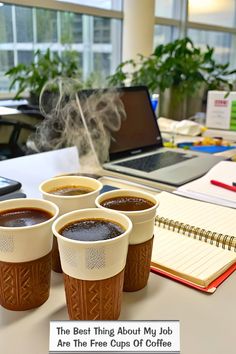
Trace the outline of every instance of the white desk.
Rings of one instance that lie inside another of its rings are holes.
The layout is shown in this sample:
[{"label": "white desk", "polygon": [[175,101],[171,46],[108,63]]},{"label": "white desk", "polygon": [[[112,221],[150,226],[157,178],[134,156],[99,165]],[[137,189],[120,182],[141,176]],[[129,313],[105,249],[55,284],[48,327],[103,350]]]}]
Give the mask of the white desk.
[{"label": "white desk", "polygon": [[[124,293],[120,320],[180,320],[180,326],[181,354],[235,354],[235,338],[236,318],[235,314],[236,272],[212,295],[206,295],[157,275],[151,274],[147,288],[134,293]],[[64,294],[62,275],[53,272],[51,293],[48,301],[37,309],[23,312],[13,312],[0,308],[0,346],[2,354],[48,354],[49,336],[49,320],[68,320]]]},{"label": "white desk", "polygon": [[[180,320],[181,344],[181,354],[235,354],[236,350],[235,339],[236,317],[235,309],[236,287],[236,271],[217,290],[213,295],[207,295],[170,280],[151,273],[148,285],[145,289],[134,293],[124,293],[120,320]],[[0,353],[5,354],[48,354],[49,330],[50,320],[68,320],[65,300],[62,275],[52,272],[52,280],[51,293],[48,301],[37,309],[23,312],[13,312],[0,307]],[[37,194],[37,186],[40,178],[34,170],[36,164],[43,174],[43,178],[47,178],[54,174],[65,172],[65,168],[69,168],[68,172],[74,172],[79,167],[75,151],[72,149],[69,156],[61,150],[56,159],[55,152],[26,157],[20,161],[22,165],[19,172],[19,159],[0,162],[0,174],[10,178],[20,176],[26,191],[30,197],[34,192],[33,187],[35,185],[35,194]],[[24,181],[28,181],[28,186],[24,185]],[[36,180],[32,179],[33,174]],[[48,171],[46,168],[48,163]]]}]

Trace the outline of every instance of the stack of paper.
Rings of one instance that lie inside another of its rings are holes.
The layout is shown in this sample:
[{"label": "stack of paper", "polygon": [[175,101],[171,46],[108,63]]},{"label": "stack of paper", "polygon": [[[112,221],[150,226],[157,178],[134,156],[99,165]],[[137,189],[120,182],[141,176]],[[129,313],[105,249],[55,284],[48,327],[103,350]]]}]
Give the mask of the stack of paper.
[{"label": "stack of paper", "polygon": [[236,182],[236,162],[228,161],[222,161],[213,167],[207,174],[200,178],[192,182],[186,184],[178,188],[175,193],[181,195],[195,199],[201,200],[234,208],[236,208],[236,192],[225,189],[211,184],[210,180],[217,180],[226,184],[232,185],[233,182]]}]

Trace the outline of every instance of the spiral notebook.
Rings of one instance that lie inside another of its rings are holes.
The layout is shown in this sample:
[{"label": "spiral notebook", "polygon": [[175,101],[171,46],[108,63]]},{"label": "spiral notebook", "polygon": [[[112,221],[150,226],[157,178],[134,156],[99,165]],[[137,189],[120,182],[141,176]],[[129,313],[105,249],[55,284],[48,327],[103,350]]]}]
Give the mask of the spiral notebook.
[{"label": "spiral notebook", "polygon": [[162,191],[156,198],[160,201],[160,205],[157,210],[155,233],[152,257],[152,270],[173,279],[207,292],[214,292],[217,286],[236,269],[236,210],[221,206],[193,200]]}]

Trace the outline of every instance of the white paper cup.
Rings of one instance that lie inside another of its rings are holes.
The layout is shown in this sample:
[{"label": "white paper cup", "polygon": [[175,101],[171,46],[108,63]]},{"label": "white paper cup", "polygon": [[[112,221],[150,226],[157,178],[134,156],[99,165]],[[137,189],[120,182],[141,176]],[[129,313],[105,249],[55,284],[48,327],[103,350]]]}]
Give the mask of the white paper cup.
[{"label": "white paper cup", "polygon": [[[56,204],[59,208],[59,215],[62,215],[71,211],[76,210],[95,207],[95,200],[103,186],[101,182],[95,179],[89,177],[75,176],[63,176],[59,177],[52,178],[41,183],[39,189],[41,192],[44,199],[52,202]],[[57,195],[50,193],[50,190],[65,186],[75,186],[88,187],[93,189],[93,191],[85,194],[70,196]],[[52,269],[56,272],[61,273],[62,271],[59,253],[58,248],[57,240],[54,236],[53,242],[52,259]]]},{"label": "white paper cup", "polygon": [[[104,210],[92,208],[71,212],[60,217],[53,223],[53,233],[57,237],[62,267],[64,274],[65,289],[68,311],[70,319],[79,320],[113,320],[118,319],[120,313],[121,303],[121,295],[123,287],[124,274],[130,233],[132,228],[132,224],[129,218],[115,211]],[[103,219],[119,223],[125,230],[122,234],[114,238],[100,241],[80,241],[68,239],[60,234],[60,230],[66,225],[84,219]]]},{"label": "white paper cup", "polygon": [[57,206],[51,202],[38,199],[19,198],[0,202],[0,213],[6,210],[22,208],[35,208],[47,211],[53,215],[50,219],[44,222],[30,226],[20,227],[6,227],[0,226],[0,261],[15,262],[25,262],[40,258],[51,252],[52,246],[52,233],[51,228],[54,221],[59,214],[59,210]]},{"label": "white paper cup", "polygon": [[[77,279],[92,280],[98,280],[108,278],[120,272],[125,267],[129,237],[132,227],[131,221],[125,216],[115,211],[103,210],[92,208],[91,209],[87,209],[70,212],[58,218],[54,223],[52,228],[55,236],[57,237],[63,272]],[[87,241],[87,242],[68,239],[60,234],[60,230],[66,225],[82,219],[94,219],[94,218],[114,221],[124,227],[126,231],[124,233],[117,237],[110,239],[98,241]]]},{"label": "white paper cup", "polygon": [[150,194],[145,192],[141,192],[129,189],[118,189],[120,190],[115,190],[103,193],[96,198],[95,203],[97,207],[108,210],[108,208],[102,206],[101,203],[109,199],[124,196],[129,196],[134,197],[143,198],[149,201],[155,205],[149,209],[134,211],[119,211],[123,214],[129,217],[133,224],[133,228],[130,237],[130,244],[139,244],[145,242],[153,237],[154,226],[155,222],[156,210],[159,204],[156,198]]},{"label": "white paper cup", "polygon": [[104,201],[112,198],[128,196],[142,198],[147,200],[154,204],[153,206],[147,209],[135,211],[118,211],[121,213],[129,217],[133,225],[133,229],[131,231],[124,279],[124,291],[136,291],[141,289],[146,286],[149,277],[153,240],[154,228],[156,212],[159,203],[151,194],[128,189],[121,189],[104,193],[97,197],[95,202],[97,207],[103,210],[112,210],[100,205]]},{"label": "white paper cup", "polygon": [[[56,204],[59,208],[60,216],[71,211],[76,210],[95,207],[95,200],[103,186],[101,182],[95,179],[89,177],[75,176],[62,176],[60,177],[56,177],[45,181],[40,184],[39,189],[41,192],[44,199],[52,202]],[[64,186],[78,186],[92,188],[93,191],[85,194],[69,196],[58,195],[50,193],[50,190]]]},{"label": "white paper cup", "polygon": [[46,221],[31,226],[15,227],[6,227],[0,226],[0,304],[7,309],[18,311],[31,309],[40,306],[49,298],[51,269],[51,254],[53,237],[51,227],[59,212],[58,206],[48,201],[36,199],[14,199],[0,202],[0,212],[8,210],[23,208],[34,208],[43,210],[52,214],[52,217]]}]

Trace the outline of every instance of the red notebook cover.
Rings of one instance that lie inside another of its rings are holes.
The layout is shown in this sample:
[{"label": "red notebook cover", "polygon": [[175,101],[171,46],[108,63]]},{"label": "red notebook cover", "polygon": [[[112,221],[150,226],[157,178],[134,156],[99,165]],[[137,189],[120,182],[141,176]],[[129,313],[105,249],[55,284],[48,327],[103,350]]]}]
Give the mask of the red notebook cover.
[{"label": "red notebook cover", "polygon": [[169,278],[173,280],[181,283],[185,285],[193,288],[197,290],[211,294],[215,292],[218,286],[232,274],[236,269],[236,263],[235,263],[222,274],[208,285],[207,287],[202,287],[187,280],[162,270],[153,266],[151,266],[151,270],[152,272]]}]

